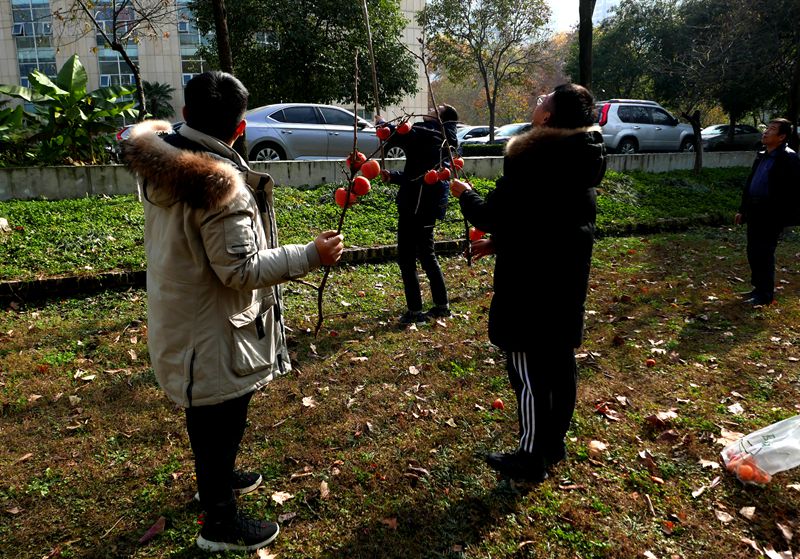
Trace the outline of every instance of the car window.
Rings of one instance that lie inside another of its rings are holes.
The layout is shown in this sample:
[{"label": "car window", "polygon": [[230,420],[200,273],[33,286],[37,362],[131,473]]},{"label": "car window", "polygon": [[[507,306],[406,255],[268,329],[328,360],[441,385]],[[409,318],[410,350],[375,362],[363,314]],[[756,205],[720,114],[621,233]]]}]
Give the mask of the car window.
[{"label": "car window", "polygon": [[319,107],[319,109],[324,119],[327,124],[352,127],[354,123],[354,116],[342,110],[333,108]]},{"label": "car window", "polygon": [[646,107],[629,105],[627,106],[623,106],[619,106],[617,113],[620,120],[627,123],[650,123],[650,118]]},{"label": "car window", "polygon": [[304,124],[318,124],[319,122],[314,107],[290,107],[278,112],[282,114],[282,118],[278,118],[277,113],[273,113],[272,118],[273,118],[282,122]]},{"label": "car window", "polygon": [[666,125],[673,126],[676,124],[672,116],[665,111],[661,109],[655,108],[651,108],[652,122],[657,125]]},{"label": "car window", "polygon": [[742,133],[749,134],[758,133],[758,130],[751,126],[747,125],[739,125],[737,128],[737,133]]}]

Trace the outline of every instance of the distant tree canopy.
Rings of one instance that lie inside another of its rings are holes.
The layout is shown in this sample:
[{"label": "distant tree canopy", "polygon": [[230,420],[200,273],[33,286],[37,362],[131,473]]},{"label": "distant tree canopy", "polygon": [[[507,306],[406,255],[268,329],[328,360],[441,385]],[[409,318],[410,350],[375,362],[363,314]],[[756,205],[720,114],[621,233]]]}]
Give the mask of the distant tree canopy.
[{"label": "distant tree canopy", "polygon": [[[341,2],[334,0],[238,0],[226,3],[228,27],[235,72],[250,92],[251,107],[278,102],[353,102],[355,53],[357,48],[360,80],[358,91],[359,103],[364,106],[374,105],[370,63],[362,5],[358,2]],[[417,73],[415,59],[399,42],[407,23],[400,10],[398,0],[368,0],[379,88],[380,106],[394,104],[404,97],[417,92]],[[211,3],[195,0],[190,7],[198,18],[198,27],[203,33],[215,29]],[[217,59],[214,37],[203,54],[214,65]]]},{"label": "distant tree canopy", "polygon": [[[653,99],[686,111],[701,106],[720,106],[734,122],[753,110],[785,115],[796,122],[800,95],[800,4],[795,0],[766,0],[759,2],[743,0],[622,0],[613,15],[595,29],[593,59],[593,89],[598,98],[642,98]],[[576,44],[567,60],[567,72],[576,80],[578,75],[578,54]]]},{"label": "distant tree canopy", "polygon": [[483,90],[490,127],[495,125],[498,99],[507,92],[508,87],[524,83],[529,73],[544,58],[542,46],[550,13],[545,0],[430,0],[419,14],[418,19],[426,34],[435,67],[446,73],[449,79],[456,83],[468,82],[477,76]]}]

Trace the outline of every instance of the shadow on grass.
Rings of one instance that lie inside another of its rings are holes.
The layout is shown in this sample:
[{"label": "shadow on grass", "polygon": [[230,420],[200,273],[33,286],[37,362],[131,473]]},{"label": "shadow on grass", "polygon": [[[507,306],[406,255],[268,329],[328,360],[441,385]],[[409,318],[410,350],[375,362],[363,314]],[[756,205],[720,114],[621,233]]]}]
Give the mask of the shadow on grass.
[{"label": "shadow on grass", "polygon": [[349,529],[353,536],[337,548],[325,550],[320,556],[324,559],[371,559],[379,557],[384,559],[417,557],[436,558],[455,558],[464,556],[462,551],[480,542],[501,523],[502,518],[517,511],[519,502],[523,496],[519,491],[535,491],[535,487],[527,486],[512,489],[507,481],[501,481],[491,491],[482,491],[462,499],[450,500],[441,508],[437,508],[432,501],[415,502],[411,505],[386,511],[382,520],[364,522]]}]

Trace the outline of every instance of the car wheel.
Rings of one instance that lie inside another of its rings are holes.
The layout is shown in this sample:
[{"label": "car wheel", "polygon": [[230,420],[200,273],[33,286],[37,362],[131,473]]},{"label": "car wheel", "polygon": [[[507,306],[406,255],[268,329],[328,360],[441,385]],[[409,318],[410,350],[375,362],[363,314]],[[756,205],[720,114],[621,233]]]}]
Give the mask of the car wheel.
[{"label": "car wheel", "polygon": [[404,149],[398,146],[391,146],[386,150],[385,157],[388,158],[405,158],[406,156]]},{"label": "car wheel", "polygon": [[637,153],[638,149],[638,144],[635,139],[631,138],[625,138],[621,140],[617,148],[618,153],[623,154],[633,154]]},{"label": "car wheel", "polygon": [[680,148],[680,152],[694,152],[696,147],[695,142],[693,138],[685,138],[682,142]]},{"label": "car wheel", "polygon": [[277,161],[286,159],[285,152],[278,146],[274,144],[260,144],[251,150],[249,160],[252,161]]}]

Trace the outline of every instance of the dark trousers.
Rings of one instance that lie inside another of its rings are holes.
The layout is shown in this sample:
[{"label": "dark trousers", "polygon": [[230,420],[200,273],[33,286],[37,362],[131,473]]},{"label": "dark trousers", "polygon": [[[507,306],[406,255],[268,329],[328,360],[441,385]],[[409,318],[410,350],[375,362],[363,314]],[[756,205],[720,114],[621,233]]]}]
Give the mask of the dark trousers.
[{"label": "dark trousers", "polygon": [[194,455],[197,484],[202,506],[206,512],[208,521],[224,520],[232,517],[236,512],[236,502],[232,487],[232,478],[236,458],[246,425],[248,405],[253,395],[253,391],[242,396],[215,405],[192,407],[185,409],[188,435]]},{"label": "dark trousers", "polygon": [[416,264],[418,258],[429,281],[434,305],[443,306],[448,306],[448,295],[443,275],[434,250],[434,230],[435,220],[427,222],[413,215],[408,215],[401,213],[398,220],[397,242],[398,246],[398,260],[408,309],[412,311],[422,311],[422,300]]},{"label": "dark trousers", "polygon": [[507,369],[510,382],[516,394],[520,435],[519,449],[531,453],[546,455],[563,445],[564,439],[569,428],[576,403],[577,389],[577,368],[572,347],[540,347],[536,351],[518,352],[509,352],[507,356]]},{"label": "dark trousers", "polygon": [[754,296],[769,302],[774,298],[775,275],[775,268],[776,262],[775,253],[779,237],[782,229],[773,224],[762,219],[749,221],[747,228],[747,257],[751,272],[751,283],[754,289]]}]

